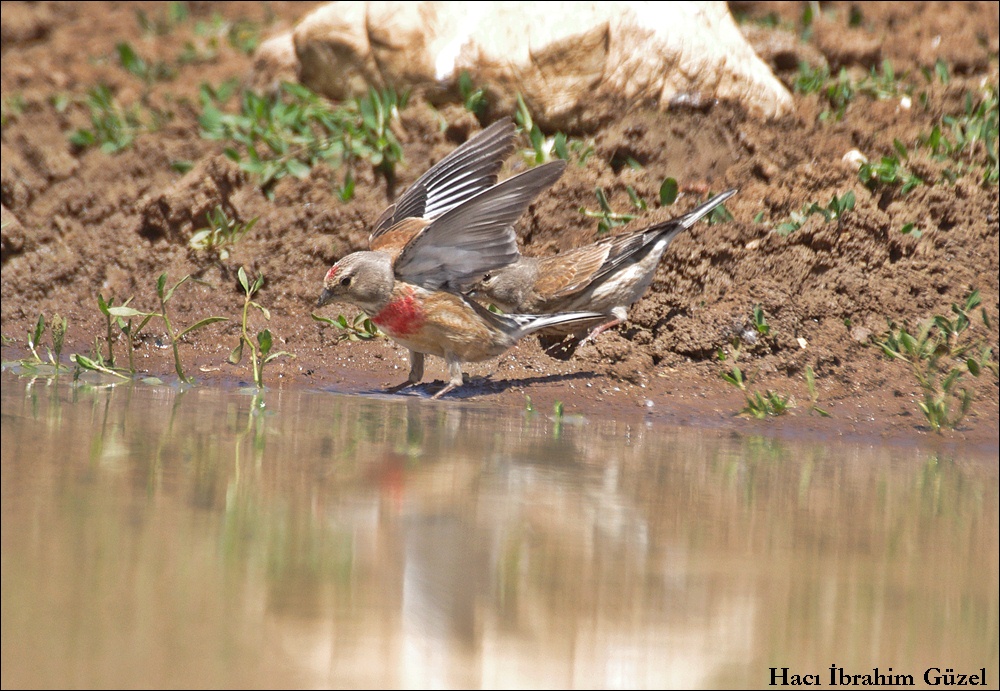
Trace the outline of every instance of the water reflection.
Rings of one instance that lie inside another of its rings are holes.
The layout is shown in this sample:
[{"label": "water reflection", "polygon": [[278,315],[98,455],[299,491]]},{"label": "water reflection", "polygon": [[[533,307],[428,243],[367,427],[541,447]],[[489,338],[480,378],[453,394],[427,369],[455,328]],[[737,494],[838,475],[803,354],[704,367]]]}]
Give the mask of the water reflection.
[{"label": "water reflection", "polygon": [[262,397],[231,391],[140,386],[94,387],[18,380],[4,373],[2,392],[2,686],[479,686],[716,687],[765,685],[772,666],[823,674],[832,662],[861,674],[876,666],[919,676],[931,665],[986,671],[996,680],[1000,637],[998,479],[996,459],[953,459],[900,449],[804,444],[632,424],[559,422],[542,415],[502,414],[487,404],[430,403],[274,390]]}]

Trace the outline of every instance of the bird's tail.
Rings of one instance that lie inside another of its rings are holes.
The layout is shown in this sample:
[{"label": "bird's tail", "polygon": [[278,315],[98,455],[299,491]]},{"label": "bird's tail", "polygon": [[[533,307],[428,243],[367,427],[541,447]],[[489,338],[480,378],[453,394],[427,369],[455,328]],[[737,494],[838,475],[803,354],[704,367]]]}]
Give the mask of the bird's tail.
[{"label": "bird's tail", "polygon": [[721,193],[713,197],[686,214],[678,220],[681,226],[685,228],[690,228],[702,218],[718,206],[737,193],[738,190],[734,188]]},{"label": "bird's tail", "polygon": [[509,324],[515,338],[520,338],[553,326],[569,327],[569,331],[585,331],[600,325],[609,320],[608,315],[594,312],[570,312],[566,313],[533,315],[523,314],[514,314],[494,315]]}]

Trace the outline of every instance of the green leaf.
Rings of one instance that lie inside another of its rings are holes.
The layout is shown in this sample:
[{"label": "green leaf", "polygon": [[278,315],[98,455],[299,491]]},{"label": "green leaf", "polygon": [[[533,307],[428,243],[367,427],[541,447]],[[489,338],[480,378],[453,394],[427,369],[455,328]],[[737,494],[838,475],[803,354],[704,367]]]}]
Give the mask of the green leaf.
[{"label": "green leaf", "polygon": [[40,343],[43,333],[44,335],[45,323],[44,316],[40,313],[33,333],[31,343],[32,347],[36,346]]},{"label": "green leaf", "polygon": [[679,187],[676,179],[669,177],[662,182],[659,192],[660,206],[670,206],[676,201],[679,191]]},{"label": "green leaf", "polygon": [[199,321],[183,330],[176,338],[180,339],[188,333],[213,323],[230,320],[225,317],[212,316],[214,317],[208,317]]},{"label": "green leaf", "polygon": [[156,313],[151,313],[143,312],[127,306],[121,306],[117,307],[109,307],[107,313],[113,316],[124,318],[128,318],[132,317],[141,316],[145,317],[154,315]]},{"label": "green leaf", "polygon": [[976,360],[972,358],[967,358],[966,365],[968,370],[973,376],[978,377],[980,374],[980,364]]},{"label": "green leaf", "polygon": [[[187,275],[179,281],[172,287],[167,291],[165,296],[162,299],[164,303],[170,300],[173,294],[176,290],[179,287],[185,282],[190,279],[190,275]],[[162,275],[165,279],[166,274]]]},{"label": "green leaf", "polygon": [[[308,177],[311,171],[311,167],[294,157],[286,162],[286,168],[289,174],[299,179],[304,179]],[[373,158],[373,164],[375,163]]]},{"label": "green leaf", "polygon": [[229,362],[234,365],[237,365],[241,362],[242,358],[244,341],[242,337],[240,337],[239,343],[231,352],[228,358]]},{"label": "green leaf", "polygon": [[238,279],[240,284],[243,288],[245,293],[249,296],[251,293],[247,276],[244,267],[240,266],[238,270]]},{"label": "green leaf", "polygon": [[262,355],[266,357],[271,349],[273,342],[271,332],[267,328],[257,334],[257,339]]},{"label": "green leaf", "polygon": [[166,284],[168,274],[164,273],[159,276],[157,280],[156,287],[157,295],[163,300],[164,293],[164,289]]},{"label": "green leaf", "polygon": [[279,357],[285,356],[283,357],[295,358],[296,356],[292,353],[285,351],[278,351],[267,356],[264,360],[264,364],[268,363]]}]

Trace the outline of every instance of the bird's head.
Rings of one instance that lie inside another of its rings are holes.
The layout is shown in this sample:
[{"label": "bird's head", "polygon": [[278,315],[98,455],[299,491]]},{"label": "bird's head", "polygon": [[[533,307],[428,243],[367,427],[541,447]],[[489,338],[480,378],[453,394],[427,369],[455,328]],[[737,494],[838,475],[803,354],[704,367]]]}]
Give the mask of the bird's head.
[{"label": "bird's head", "polygon": [[339,300],[351,303],[360,307],[369,314],[375,314],[390,301],[395,280],[390,256],[382,252],[363,251],[353,253],[343,258],[331,267],[324,278],[323,289],[316,306],[322,307],[330,302]]}]

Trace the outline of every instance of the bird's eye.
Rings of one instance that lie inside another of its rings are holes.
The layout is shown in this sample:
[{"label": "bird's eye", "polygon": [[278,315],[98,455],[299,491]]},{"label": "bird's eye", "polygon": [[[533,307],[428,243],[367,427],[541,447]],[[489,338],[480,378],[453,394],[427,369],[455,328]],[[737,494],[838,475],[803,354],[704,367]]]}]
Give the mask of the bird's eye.
[{"label": "bird's eye", "polygon": [[343,276],[345,277],[341,278],[339,282],[341,286],[347,287],[351,284],[352,278],[351,276]]},{"label": "bird's eye", "polygon": [[485,284],[491,282],[493,279],[493,275],[489,273],[487,273],[483,275],[482,280],[481,282]]}]

